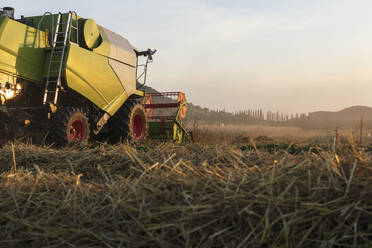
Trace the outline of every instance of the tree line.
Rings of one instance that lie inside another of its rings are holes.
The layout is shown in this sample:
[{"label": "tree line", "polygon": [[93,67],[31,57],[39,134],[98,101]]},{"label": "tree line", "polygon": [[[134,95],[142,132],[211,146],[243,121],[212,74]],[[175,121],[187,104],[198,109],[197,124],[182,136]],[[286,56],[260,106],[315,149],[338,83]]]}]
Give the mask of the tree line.
[{"label": "tree line", "polygon": [[266,111],[266,112],[261,109],[252,109],[230,112],[223,110],[211,110],[207,108],[202,108],[197,105],[189,104],[186,116],[186,120],[192,122],[197,122],[201,124],[263,124],[268,123],[273,124],[278,123],[276,124],[282,123],[281,124],[297,122],[306,119],[307,115],[303,113],[289,114],[277,111]]}]

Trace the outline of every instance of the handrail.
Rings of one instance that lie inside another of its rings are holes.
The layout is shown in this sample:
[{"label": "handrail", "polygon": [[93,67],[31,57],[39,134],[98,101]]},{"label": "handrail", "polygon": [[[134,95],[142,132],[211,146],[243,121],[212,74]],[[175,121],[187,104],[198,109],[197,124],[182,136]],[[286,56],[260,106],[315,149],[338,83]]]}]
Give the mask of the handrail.
[{"label": "handrail", "polygon": [[[55,39],[54,38],[54,15],[50,12],[45,12],[39,22],[37,26],[37,30],[40,31],[40,26],[44,19],[46,15],[51,15],[52,17],[52,30],[50,30],[51,34],[52,34],[52,38],[51,40]],[[39,45],[40,43],[40,35],[39,37]],[[39,35],[39,32],[38,33]]]},{"label": "handrail", "polygon": [[[78,22],[78,16],[76,12],[74,11],[70,11],[73,17],[74,14],[75,15],[76,21],[76,43],[79,44],[79,34],[78,25],[79,27]],[[71,26],[73,26],[72,23],[73,18],[71,20]],[[70,33],[71,35],[71,32]]]},{"label": "handrail", "polygon": [[[52,35],[51,40],[54,40],[54,32],[55,34],[54,27],[54,15],[50,12],[45,12],[39,22],[37,26],[37,30],[40,31],[40,26],[44,20],[45,16],[47,15],[51,15],[52,17],[52,29],[50,30],[51,34]],[[76,12],[77,11],[70,11],[73,17],[73,15],[75,16],[76,24],[76,43],[79,44],[79,38],[78,21],[78,16]],[[73,19],[72,17],[71,21],[72,23],[72,19]],[[70,41],[70,36],[69,39]],[[38,38],[40,39],[40,37]],[[40,44],[40,40],[39,41]],[[70,33],[71,35],[71,32]]]}]

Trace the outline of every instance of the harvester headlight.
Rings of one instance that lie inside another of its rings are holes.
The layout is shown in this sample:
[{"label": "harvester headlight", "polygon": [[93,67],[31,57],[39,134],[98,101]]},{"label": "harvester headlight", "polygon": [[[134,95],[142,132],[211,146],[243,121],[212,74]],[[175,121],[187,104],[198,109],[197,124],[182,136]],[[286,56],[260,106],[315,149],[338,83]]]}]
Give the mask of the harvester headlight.
[{"label": "harvester headlight", "polygon": [[[15,97],[21,93],[22,89],[22,85],[18,83],[15,85],[8,82],[7,82],[1,87],[0,88],[0,95],[7,100],[11,99]],[[2,102],[4,101],[2,98]]]},{"label": "harvester headlight", "polygon": [[4,94],[6,99],[10,99],[14,97],[14,92],[15,94],[14,90],[10,89],[5,89],[5,94]]}]

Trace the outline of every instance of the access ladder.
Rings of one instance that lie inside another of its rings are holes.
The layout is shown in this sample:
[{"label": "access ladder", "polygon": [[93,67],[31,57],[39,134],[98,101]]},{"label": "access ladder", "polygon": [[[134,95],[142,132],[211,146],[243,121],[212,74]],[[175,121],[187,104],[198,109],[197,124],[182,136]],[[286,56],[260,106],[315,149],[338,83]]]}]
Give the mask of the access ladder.
[{"label": "access ladder", "polygon": [[[47,76],[45,84],[43,103],[44,105],[49,104],[57,105],[59,91],[60,91],[62,84],[61,80],[65,54],[66,48],[70,42],[71,34],[71,29],[74,29],[76,33],[76,40],[79,44],[78,37],[78,18],[75,12],[70,11],[67,15],[67,21],[63,21],[63,17],[64,15],[60,12],[58,13],[55,31],[52,40],[50,56],[48,66]],[[74,14],[76,18],[75,26],[73,25],[72,18]]]}]

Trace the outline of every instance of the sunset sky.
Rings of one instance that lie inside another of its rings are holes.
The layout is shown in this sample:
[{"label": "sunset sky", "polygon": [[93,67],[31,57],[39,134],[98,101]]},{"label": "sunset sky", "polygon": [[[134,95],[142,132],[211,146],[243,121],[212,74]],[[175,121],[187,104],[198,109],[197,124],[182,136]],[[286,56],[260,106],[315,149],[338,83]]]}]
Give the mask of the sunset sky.
[{"label": "sunset sky", "polygon": [[124,36],[135,46],[140,49],[154,48],[158,50],[148,74],[148,85],[162,91],[185,91],[190,102],[213,109],[225,109],[229,111],[257,108],[290,113],[323,110],[337,110],[354,105],[372,105],[372,1],[362,0],[302,0],[267,0],[253,1],[191,0],[185,1],[169,0],[143,1],[139,0],[113,1],[109,0],[103,1],[94,0],[84,1],[49,1],[4,0],[1,5],[15,7],[17,19],[21,14],[26,16],[39,15],[46,11],[56,12],[74,10],[82,17],[94,19],[98,24],[106,27]]}]

